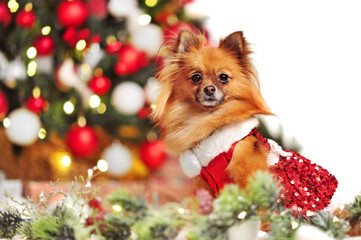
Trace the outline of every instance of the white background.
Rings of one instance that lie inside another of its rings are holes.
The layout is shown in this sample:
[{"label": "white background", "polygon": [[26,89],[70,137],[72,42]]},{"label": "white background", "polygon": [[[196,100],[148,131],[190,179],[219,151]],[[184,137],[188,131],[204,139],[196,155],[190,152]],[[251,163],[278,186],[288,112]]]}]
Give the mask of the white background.
[{"label": "white background", "polygon": [[304,0],[300,1],[280,0],[221,0],[195,0],[187,9],[190,14],[209,16],[205,23],[213,41],[217,42],[221,38],[235,31],[242,30],[247,40],[251,43],[254,51],[253,58],[260,78],[262,93],[272,111],[276,114],[279,118],[267,118],[269,126],[277,130],[279,122],[283,127],[287,138],[295,137],[302,147],[301,153],[312,161],[329,170],[339,181],[338,195],[342,201],[351,201],[361,190],[361,125],[361,5],[361,1],[341,0]]}]

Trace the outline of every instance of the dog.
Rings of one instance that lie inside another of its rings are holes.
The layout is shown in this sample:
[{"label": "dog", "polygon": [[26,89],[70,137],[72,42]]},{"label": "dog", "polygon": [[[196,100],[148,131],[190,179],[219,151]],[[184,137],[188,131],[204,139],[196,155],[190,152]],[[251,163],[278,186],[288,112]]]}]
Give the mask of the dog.
[{"label": "dog", "polygon": [[[169,46],[170,55],[158,76],[161,86],[160,95],[151,114],[152,119],[158,124],[162,138],[167,145],[169,151],[180,155],[180,164],[185,174],[192,178],[198,176],[198,187],[207,188],[216,198],[226,183],[236,183],[242,188],[246,187],[251,176],[258,171],[268,171],[277,172],[284,181],[293,176],[288,175],[286,167],[292,164],[303,169],[306,165],[298,166],[297,164],[307,164],[308,173],[304,171],[300,174],[310,174],[317,171],[322,167],[312,165],[309,160],[298,154],[290,151],[285,151],[273,141],[262,137],[256,129],[258,122],[257,115],[274,115],[269,108],[261,94],[259,81],[250,57],[252,53],[242,31],[237,31],[220,40],[218,47],[207,46],[206,39],[203,35],[182,30],[173,44]],[[325,204],[318,205],[310,201],[305,209],[322,208],[329,203],[338,181],[331,175],[325,172],[322,176],[322,181],[329,181],[332,185],[329,190],[332,194],[326,197],[322,193],[320,197],[325,200]],[[301,178],[300,186],[308,190],[307,196],[313,196],[317,190],[303,185]],[[293,193],[297,196],[298,188]],[[296,205],[293,200],[289,205]],[[319,179],[315,179],[315,185]]]}]

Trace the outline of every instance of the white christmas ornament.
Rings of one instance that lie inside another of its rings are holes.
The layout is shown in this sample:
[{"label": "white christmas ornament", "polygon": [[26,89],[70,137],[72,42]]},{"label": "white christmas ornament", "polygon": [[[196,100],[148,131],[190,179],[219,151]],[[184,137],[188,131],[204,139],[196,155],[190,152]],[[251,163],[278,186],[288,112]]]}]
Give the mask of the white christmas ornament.
[{"label": "white christmas ornament", "polygon": [[33,143],[37,140],[39,131],[41,127],[41,122],[39,116],[32,112],[24,108],[18,108],[10,113],[8,117],[10,124],[5,130],[7,136],[12,143],[23,146],[29,145]]},{"label": "white christmas ornament", "polygon": [[24,81],[27,77],[27,71],[25,66],[19,58],[15,58],[17,59],[10,61],[7,67],[5,77],[5,83],[9,83],[15,80],[17,80]]},{"label": "white christmas ornament", "polygon": [[163,39],[163,34],[161,28],[154,24],[147,24],[149,25],[141,26],[137,29],[135,31],[133,35],[133,43],[135,47],[139,49],[144,51],[150,55],[153,56],[157,54],[161,45],[162,45]]},{"label": "white christmas ornament", "polygon": [[300,227],[298,227],[300,228],[296,231],[294,240],[335,240],[335,239],[329,236],[325,232],[314,226],[305,224]]},{"label": "white christmas ornament", "polygon": [[8,66],[8,61],[5,55],[0,51],[0,80],[1,80],[5,79],[6,75],[6,71]]},{"label": "white christmas ornament", "polygon": [[92,94],[92,92],[88,87],[85,82],[83,82],[80,78],[80,77],[75,70],[75,65],[72,59],[66,59],[63,63],[59,68],[58,73],[58,78],[61,83],[68,87],[72,87],[76,89],[80,94],[82,98],[83,104],[84,107],[88,107],[89,103],[89,100]]},{"label": "white christmas ornament", "polygon": [[49,55],[47,56],[38,56],[36,57],[37,67],[37,72],[40,73],[50,74],[49,75],[53,72],[53,56]]},{"label": "white christmas ornament", "polygon": [[117,85],[112,92],[111,101],[114,107],[120,112],[126,114],[135,114],[143,107],[145,100],[145,95],[142,88],[137,84],[133,82],[127,81]]},{"label": "white christmas ornament", "polygon": [[98,43],[95,43],[91,45],[89,49],[84,56],[84,63],[88,64],[92,69],[96,67],[101,59],[102,59],[104,55],[104,51],[103,51]]},{"label": "white christmas ornament", "polygon": [[139,18],[143,13],[138,6],[137,1],[138,0],[110,0],[108,4],[108,10],[111,15],[116,18],[125,18],[128,31],[133,35],[133,33],[138,26],[139,26],[138,21]]},{"label": "white christmas ornament", "polygon": [[120,18],[122,17],[126,17],[130,16],[133,11],[133,10],[138,9],[137,3],[136,0],[110,0],[108,3],[108,10],[110,14],[114,17]]},{"label": "white christmas ornament", "polygon": [[126,174],[130,171],[131,168],[133,163],[133,159],[130,151],[124,146],[118,142],[114,143],[104,150],[102,158],[107,161],[108,165],[108,173],[114,176],[118,177],[122,176]]},{"label": "white christmas ornament", "polygon": [[249,220],[245,220],[240,223],[233,226],[228,229],[228,240],[240,240],[238,239],[247,240],[255,240],[260,227],[260,221],[257,219],[251,219]]},{"label": "white christmas ornament", "polygon": [[152,104],[156,102],[157,98],[159,97],[161,85],[159,81],[154,77],[150,77],[152,78],[149,78],[145,87],[145,93],[147,101]]}]

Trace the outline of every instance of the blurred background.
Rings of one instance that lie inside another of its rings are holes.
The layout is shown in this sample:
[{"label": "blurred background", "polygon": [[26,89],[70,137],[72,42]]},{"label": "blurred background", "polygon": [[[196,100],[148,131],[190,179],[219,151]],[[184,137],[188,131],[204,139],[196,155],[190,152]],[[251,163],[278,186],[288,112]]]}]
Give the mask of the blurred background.
[{"label": "blurred background", "polygon": [[361,102],[360,87],[361,74],[359,65],[361,53],[360,6],[356,1],[304,1],[300,3],[285,1],[251,1],[179,0],[36,0],[1,0],[0,5],[0,110],[2,125],[0,132],[0,168],[3,172],[0,187],[23,184],[29,193],[35,195],[44,189],[44,182],[59,179],[69,181],[75,176],[86,174],[87,170],[96,166],[102,173],[95,178],[103,184],[134,183],[143,185],[139,189],[145,188],[169,194],[176,188],[189,189],[189,182],[180,171],[176,156],[166,156],[166,146],[159,138],[157,129],[147,117],[156,97],[159,84],[154,76],[167,54],[160,48],[164,41],[174,38],[180,29],[203,32],[212,44],[217,45],[219,39],[241,29],[254,50],[253,58],[260,78],[262,92],[271,109],[279,117],[264,117],[264,132],[287,148],[298,149],[304,155],[336,175],[340,183],[339,195],[342,200],[351,200],[361,189],[355,182],[361,165],[359,156],[361,110],[356,104]]}]

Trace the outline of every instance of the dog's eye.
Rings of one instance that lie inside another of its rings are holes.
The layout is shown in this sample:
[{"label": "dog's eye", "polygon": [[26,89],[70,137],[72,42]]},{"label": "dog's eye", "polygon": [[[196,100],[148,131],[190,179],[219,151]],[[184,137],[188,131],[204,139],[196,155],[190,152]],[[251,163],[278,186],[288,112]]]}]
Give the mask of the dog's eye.
[{"label": "dog's eye", "polygon": [[223,73],[219,75],[218,79],[221,83],[226,84],[228,82],[229,78],[230,77],[226,74]]},{"label": "dog's eye", "polygon": [[195,83],[200,82],[198,81],[202,80],[202,75],[198,73],[194,74],[191,78],[191,80]]}]

